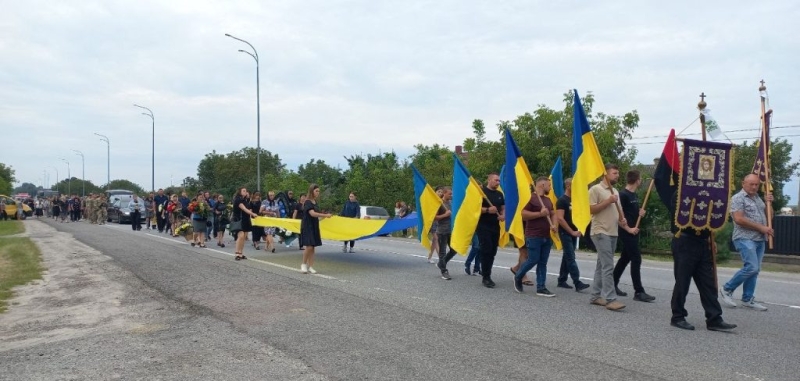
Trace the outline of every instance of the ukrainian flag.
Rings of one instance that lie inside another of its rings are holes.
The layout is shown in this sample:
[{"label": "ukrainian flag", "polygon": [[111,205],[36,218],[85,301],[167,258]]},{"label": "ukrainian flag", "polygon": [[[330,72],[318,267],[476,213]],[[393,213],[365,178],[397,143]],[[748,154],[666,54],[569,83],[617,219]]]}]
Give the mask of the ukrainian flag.
[{"label": "ukrainian flag", "polygon": [[462,255],[467,254],[480,217],[483,198],[483,191],[476,181],[472,178],[468,171],[458,157],[454,153],[454,169],[452,190],[453,194],[451,213],[452,230],[450,246],[458,253]]},{"label": "ukrainian flag", "polygon": [[442,201],[416,168],[412,164],[414,183],[415,199],[417,207],[418,218],[417,229],[419,233],[418,235],[421,243],[425,248],[430,249],[430,241],[427,236],[427,232],[431,229],[433,223],[436,215],[442,203]]},{"label": "ukrainian flag", "polygon": [[572,164],[573,168],[572,195],[572,217],[574,225],[584,234],[591,219],[588,191],[589,185],[605,173],[604,165],[578,94],[577,90],[574,90],[573,115],[573,143]]},{"label": "ukrainian flag", "polygon": [[[508,243],[510,241],[509,234],[506,229],[505,221],[499,221],[500,229],[500,237],[498,243],[498,247],[505,247]],[[502,165],[499,177],[502,179],[505,173],[505,165]],[[505,195],[502,185],[498,187],[499,191]]]},{"label": "ukrainian flag", "polygon": [[506,214],[505,227],[508,232],[513,235],[516,243],[520,248],[524,243],[524,230],[521,212],[524,207],[529,201],[532,195],[531,188],[533,181],[528,168],[513,138],[509,129],[505,129],[505,134],[506,146],[505,167],[506,169],[500,178],[501,186],[505,191]]},{"label": "ukrainian flag", "polygon": [[[563,171],[560,155],[550,173],[549,179],[551,184],[551,190],[548,196],[555,210],[557,201],[564,193]],[[551,237],[557,250],[562,250],[562,245],[558,232],[551,232]],[[554,224],[558,225],[558,221],[553,221]]]}]

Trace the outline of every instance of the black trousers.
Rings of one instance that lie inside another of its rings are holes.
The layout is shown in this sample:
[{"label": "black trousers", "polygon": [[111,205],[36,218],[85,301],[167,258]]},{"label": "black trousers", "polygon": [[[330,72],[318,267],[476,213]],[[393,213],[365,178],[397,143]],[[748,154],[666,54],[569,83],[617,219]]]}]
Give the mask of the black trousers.
[{"label": "black trousers", "polygon": [[139,211],[132,211],[131,214],[131,222],[132,230],[136,231],[137,230],[141,230],[141,212]]},{"label": "black trousers", "polygon": [[439,247],[439,261],[438,268],[443,272],[447,270],[446,266],[449,261],[457,254],[450,245],[451,235],[450,233],[437,233],[437,240]]},{"label": "black trousers", "polygon": [[713,261],[708,239],[695,237],[691,235],[682,233],[679,237],[673,239],[671,244],[674,261],[674,270],[675,284],[671,301],[672,315],[671,321],[676,322],[684,320],[688,313],[684,307],[689,290],[693,278],[700,295],[701,303],[705,311],[706,323],[710,325],[716,324],[722,321],[722,311],[718,299],[717,285],[714,276]]},{"label": "black trousers", "polygon": [[481,261],[481,273],[484,279],[490,279],[495,258],[497,253],[500,235],[499,226],[498,229],[486,229],[479,226],[475,233],[478,237],[479,245],[479,250]]},{"label": "black trousers", "polygon": [[156,219],[158,231],[163,232],[165,228],[166,224],[166,219],[163,215],[162,213],[157,213]]},{"label": "black trousers", "polygon": [[622,244],[622,250],[621,255],[614,269],[613,275],[615,287],[618,285],[622,274],[629,263],[631,265],[630,270],[634,291],[638,293],[644,291],[641,279],[641,268],[642,258],[639,246],[639,235],[633,235],[623,231],[619,231],[619,238]]}]

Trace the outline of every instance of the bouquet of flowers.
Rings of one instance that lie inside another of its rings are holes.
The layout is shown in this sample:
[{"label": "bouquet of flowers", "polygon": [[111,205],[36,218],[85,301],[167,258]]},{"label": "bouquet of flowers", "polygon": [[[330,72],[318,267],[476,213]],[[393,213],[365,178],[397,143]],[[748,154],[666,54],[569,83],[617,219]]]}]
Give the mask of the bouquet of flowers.
[{"label": "bouquet of flowers", "polygon": [[193,201],[189,204],[188,209],[191,212],[199,215],[203,218],[208,218],[210,211],[209,205],[204,202]]}]

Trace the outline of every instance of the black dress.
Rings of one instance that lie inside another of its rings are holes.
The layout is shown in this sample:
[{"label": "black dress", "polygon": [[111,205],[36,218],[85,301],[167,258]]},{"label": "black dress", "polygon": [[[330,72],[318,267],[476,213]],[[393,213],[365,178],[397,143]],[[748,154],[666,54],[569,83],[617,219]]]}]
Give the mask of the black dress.
[{"label": "black dress", "polygon": [[[264,228],[260,226],[252,226],[251,224],[252,240],[254,242],[259,242],[264,235]],[[260,211],[261,203],[260,201],[250,201],[249,208],[254,214],[258,215]]]},{"label": "black dress", "polygon": [[303,206],[303,213],[301,225],[301,229],[300,244],[303,246],[309,246],[314,247],[321,246],[322,244],[319,225],[319,218],[310,216],[310,211],[313,210],[318,213],[319,211],[317,204],[310,200],[306,200]]},{"label": "black dress", "polygon": [[244,206],[248,209],[249,204],[249,200],[238,195],[234,198],[233,205],[232,218],[232,222],[241,221],[242,231],[246,232],[250,232],[252,229],[251,219],[249,215],[240,209],[240,204],[244,204]]}]

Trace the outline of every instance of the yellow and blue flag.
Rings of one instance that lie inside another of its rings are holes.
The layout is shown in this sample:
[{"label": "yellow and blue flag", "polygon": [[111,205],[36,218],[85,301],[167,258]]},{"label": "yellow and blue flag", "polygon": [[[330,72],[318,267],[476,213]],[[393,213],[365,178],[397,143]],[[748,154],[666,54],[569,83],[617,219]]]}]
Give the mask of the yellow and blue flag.
[{"label": "yellow and blue flag", "polygon": [[604,164],[579,97],[577,90],[574,90],[573,115],[573,142],[572,163],[573,169],[572,194],[572,218],[574,224],[584,235],[591,219],[588,189],[590,184],[605,173]]},{"label": "yellow and blue flag", "polygon": [[[509,235],[505,227],[505,221],[499,221],[500,229],[500,237],[498,243],[498,247],[505,247],[510,240]],[[506,166],[502,165],[499,177],[502,179],[504,175]],[[498,190],[505,195],[505,193],[501,185],[500,187],[499,185]]]},{"label": "yellow and blue flag", "polygon": [[[551,192],[547,195],[555,209],[557,201],[564,193],[563,172],[561,158],[559,156],[550,174],[549,178],[551,185]],[[562,250],[562,244],[560,240],[560,237],[557,232],[551,232],[551,237],[557,250]],[[558,225],[558,221],[553,221],[554,224]]]},{"label": "yellow and blue flag", "polygon": [[483,192],[476,180],[472,178],[468,171],[456,154],[454,154],[454,169],[452,190],[453,194],[451,213],[451,218],[452,228],[450,246],[458,253],[462,255],[467,254],[480,217],[483,198]]},{"label": "yellow and blue flag", "polygon": [[528,168],[515,142],[509,129],[505,129],[505,135],[506,145],[505,170],[500,179],[501,186],[504,190],[506,216],[505,227],[508,232],[513,235],[517,244],[521,247],[524,243],[524,230],[521,212],[524,207],[529,201],[531,197],[531,187],[533,180]]},{"label": "yellow and blue flag", "polygon": [[417,206],[418,220],[417,225],[418,235],[421,243],[425,248],[430,249],[430,241],[427,236],[427,232],[431,229],[433,223],[436,215],[442,203],[441,199],[423,177],[416,168],[412,165],[414,180],[415,203]]}]

